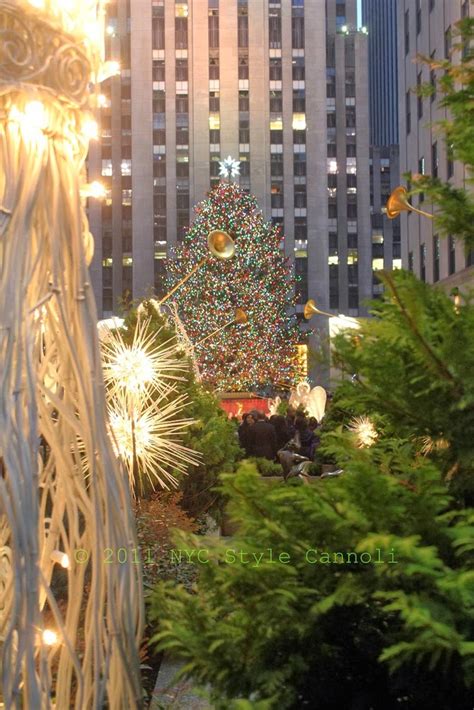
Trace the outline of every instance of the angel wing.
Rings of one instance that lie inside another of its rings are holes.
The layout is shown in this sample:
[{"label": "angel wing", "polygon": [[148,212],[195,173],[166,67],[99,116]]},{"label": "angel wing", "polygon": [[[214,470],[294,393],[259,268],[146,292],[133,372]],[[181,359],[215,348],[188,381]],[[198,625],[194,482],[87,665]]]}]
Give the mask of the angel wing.
[{"label": "angel wing", "polygon": [[310,416],[315,417],[319,423],[324,416],[327,398],[326,390],[320,386],[315,386],[308,395],[307,404],[307,408]]}]

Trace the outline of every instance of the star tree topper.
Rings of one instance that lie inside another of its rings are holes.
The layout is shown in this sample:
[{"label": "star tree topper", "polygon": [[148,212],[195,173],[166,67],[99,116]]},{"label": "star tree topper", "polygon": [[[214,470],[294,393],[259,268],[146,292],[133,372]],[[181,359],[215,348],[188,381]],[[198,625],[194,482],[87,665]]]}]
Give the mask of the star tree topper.
[{"label": "star tree topper", "polygon": [[220,168],[219,173],[221,177],[226,178],[230,181],[232,177],[233,178],[239,176],[240,172],[240,161],[235,160],[230,155],[223,160],[219,161]]}]

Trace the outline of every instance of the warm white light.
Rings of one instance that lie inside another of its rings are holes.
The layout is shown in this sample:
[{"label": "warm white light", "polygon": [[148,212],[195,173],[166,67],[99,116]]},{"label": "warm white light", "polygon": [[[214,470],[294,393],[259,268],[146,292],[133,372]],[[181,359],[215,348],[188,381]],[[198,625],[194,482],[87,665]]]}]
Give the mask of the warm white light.
[{"label": "warm white light", "polygon": [[366,416],[360,416],[352,419],[348,427],[349,430],[357,436],[357,446],[360,448],[370,447],[375,444],[378,437],[378,434],[372,421]]},{"label": "warm white light", "polygon": [[107,97],[103,94],[99,94],[97,97],[97,102],[98,106],[103,107],[104,107],[107,105],[108,101]]},{"label": "warm white light", "polygon": [[98,75],[97,80],[99,83],[119,74],[120,72],[120,65],[118,61],[113,60],[109,61],[106,61],[102,66]]},{"label": "warm white light", "polygon": [[58,550],[54,550],[51,554],[51,561],[58,563],[62,568],[66,569],[70,567],[70,563],[69,556],[65,553]]},{"label": "warm white light", "polygon": [[10,110],[9,116],[10,120],[18,122],[22,124],[23,129],[30,130],[43,130],[47,128],[49,121],[47,113],[42,102],[38,101],[31,101],[26,104],[23,112],[18,109],[15,105]]},{"label": "warm white light", "polygon": [[42,636],[42,640],[44,644],[50,646],[55,645],[58,641],[58,637],[55,631],[49,629],[45,629],[43,632]]},{"label": "warm white light", "polygon": [[89,118],[84,121],[81,128],[83,136],[89,140],[98,139],[99,131],[97,122],[94,120]]},{"label": "warm white light", "polygon": [[341,32],[343,33],[347,33],[348,31],[348,26],[346,25],[342,25],[341,28]]},{"label": "warm white light", "polygon": [[85,198],[90,197],[97,199],[104,199],[106,196],[106,190],[104,186],[98,181],[94,181],[94,182],[87,184],[81,188],[81,196]]},{"label": "warm white light", "polygon": [[30,5],[31,5],[36,8],[41,9],[45,8],[44,7],[44,0],[29,0]]},{"label": "warm white light", "polygon": [[107,34],[110,36],[114,34],[114,27],[110,25],[106,27],[106,29]]},{"label": "warm white light", "polygon": [[240,173],[240,161],[235,160],[229,155],[226,159],[219,161],[219,167],[220,165],[219,173],[221,177],[228,177],[226,178],[237,177]]}]

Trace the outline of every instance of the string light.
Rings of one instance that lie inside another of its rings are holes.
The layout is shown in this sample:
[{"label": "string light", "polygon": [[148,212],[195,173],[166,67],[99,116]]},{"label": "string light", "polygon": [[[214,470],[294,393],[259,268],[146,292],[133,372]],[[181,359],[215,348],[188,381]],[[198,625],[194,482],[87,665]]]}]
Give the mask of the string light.
[{"label": "string light", "polygon": [[44,644],[48,646],[52,646],[58,643],[58,636],[56,632],[50,629],[45,629],[42,634],[42,640]]},{"label": "string light", "polygon": [[233,259],[226,262],[209,259],[197,276],[175,294],[174,298],[180,318],[192,343],[197,343],[228,321],[228,314],[239,305],[248,315],[248,324],[224,330],[216,337],[208,340],[199,352],[199,366],[203,379],[214,388],[227,391],[242,391],[281,381],[291,384],[295,382],[298,370],[296,354],[299,332],[295,316],[288,315],[296,303],[293,293],[296,284],[289,262],[281,253],[280,246],[282,235],[277,227],[264,220],[254,197],[248,195],[235,183],[221,182],[195,210],[196,216],[182,243],[176,250],[176,257],[166,262],[170,275],[167,286],[171,288],[186,273],[207,254],[207,236],[211,230],[220,229],[229,233],[236,243],[236,251]]}]

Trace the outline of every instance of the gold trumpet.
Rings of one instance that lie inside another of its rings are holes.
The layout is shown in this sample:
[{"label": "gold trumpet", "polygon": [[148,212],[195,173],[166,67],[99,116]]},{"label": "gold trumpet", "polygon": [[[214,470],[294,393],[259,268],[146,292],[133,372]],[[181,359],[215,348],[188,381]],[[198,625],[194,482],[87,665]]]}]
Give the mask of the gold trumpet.
[{"label": "gold trumpet", "polygon": [[244,324],[248,322],[248,315],[244,310],[240,308],[236,308],[233,319],[209,334],[202,339],[196,343],[194,347],[198,347],[207,340],[220,332],[231,325],[236,324]]},{"label": "gold trumpet", "polygon": [[389,219],[393,219],[400,215],[401,212],[406,211],[411,211],[426,217],[432,219],[433,215],[427,212],[414,207],[408,202],[408,194],[406,188],[402,186],[399,186],[394,189],[388,199],[385,210],[386,214]]},{"label": "gold trumpet", "polygon": [[335,315],[324,311],[323,311],[317,307],[316,303],[313,299],[309,299],[305,305],[303,313],[306,320],[312,319],[312,316],[316,314],[331,317]]},{"label": "gold trumpet", "polygon": [[[235,243],[228,233],[220,230],[213,230],[208,234],[207,243],[210,254],[221,260],[226,260],[232,258],[236,251]],[[157,304],[159,306],[165,302],[184,284],[208,261],[210,255],[207,255],[196,264],[187,275],[176,284]]]}]

